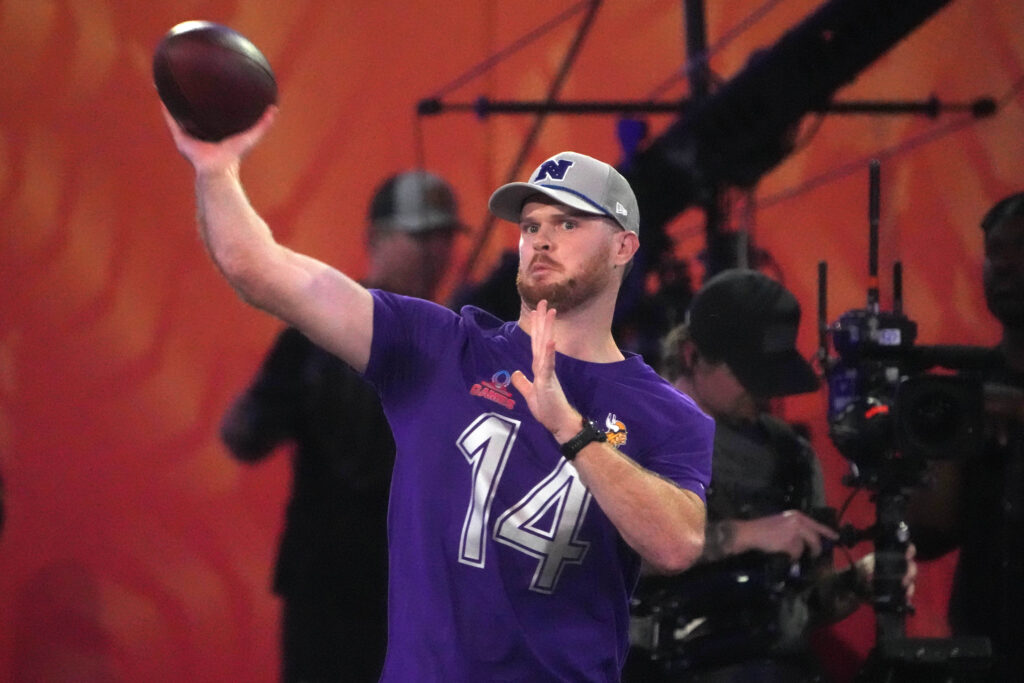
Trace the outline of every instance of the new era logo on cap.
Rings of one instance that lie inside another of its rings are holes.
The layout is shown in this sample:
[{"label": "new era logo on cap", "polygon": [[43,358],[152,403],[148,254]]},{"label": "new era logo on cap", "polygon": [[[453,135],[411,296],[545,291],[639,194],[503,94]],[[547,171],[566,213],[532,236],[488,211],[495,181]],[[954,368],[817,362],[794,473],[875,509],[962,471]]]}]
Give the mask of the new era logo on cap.
[{"label": "new era logo on cap", "polygon": [[531,195],[543,194],[559,202],[584,212],[603,215],[613,219],[626,230],[639,234],[639,213],[635,196],[626,179],[612,166],[591,157],[573,152],[563,152],[544,161],[531,176],[531,181],[510,183],[498,188],[490,198],[489,207],[496,216],[514,222],[518,222],[523,204]]}]

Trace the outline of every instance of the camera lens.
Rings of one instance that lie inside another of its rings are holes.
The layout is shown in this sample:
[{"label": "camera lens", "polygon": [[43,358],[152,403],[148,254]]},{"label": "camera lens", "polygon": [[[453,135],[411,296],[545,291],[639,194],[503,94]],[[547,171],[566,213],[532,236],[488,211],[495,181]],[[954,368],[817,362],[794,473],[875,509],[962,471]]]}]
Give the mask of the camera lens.
[{"label": "camera lens", "polygon": [[912,405],[908,406],[906,418],[910,429],[917,439],[923,443],[930,444],[947,443],[955,438],[960,428],[959,403],[947,393],[939,390],[922,393],[916,397]]}]

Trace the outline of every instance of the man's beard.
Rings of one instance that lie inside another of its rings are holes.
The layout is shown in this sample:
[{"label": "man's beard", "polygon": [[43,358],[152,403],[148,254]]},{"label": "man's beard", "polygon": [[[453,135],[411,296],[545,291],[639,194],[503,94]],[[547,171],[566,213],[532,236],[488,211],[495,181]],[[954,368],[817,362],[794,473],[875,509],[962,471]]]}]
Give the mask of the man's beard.
[{"label": "man's beard", "polygon": [[579,275],[560,282],[541,284],[528,284],[524,281],[521,271],[517,274],[516,282],[518,291],[524,303],[531,309],[535,309],[541,300],[546,300],[549,307],[561,313],[567,313],[596,297],[607,285],[611,275],[604,270],[604,256],[599,254],[584,264]]}]

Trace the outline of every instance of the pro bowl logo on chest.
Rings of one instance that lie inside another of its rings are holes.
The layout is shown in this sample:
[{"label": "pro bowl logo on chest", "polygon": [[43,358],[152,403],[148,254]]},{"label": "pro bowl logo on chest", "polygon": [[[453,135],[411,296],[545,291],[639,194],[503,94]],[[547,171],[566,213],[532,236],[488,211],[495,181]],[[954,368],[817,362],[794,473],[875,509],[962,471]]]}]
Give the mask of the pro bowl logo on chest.
[{"label": "pro bowl logo on chest", "polygon": [[511,382],[511,374],[505,370],[500,370],[495,372],[490,381],[484,380],[473,385],[470,390],[471,395],[481,397],[494,402],[508,409],[513,409],[515,405],[515,401],[512,394],[508,388]]}]

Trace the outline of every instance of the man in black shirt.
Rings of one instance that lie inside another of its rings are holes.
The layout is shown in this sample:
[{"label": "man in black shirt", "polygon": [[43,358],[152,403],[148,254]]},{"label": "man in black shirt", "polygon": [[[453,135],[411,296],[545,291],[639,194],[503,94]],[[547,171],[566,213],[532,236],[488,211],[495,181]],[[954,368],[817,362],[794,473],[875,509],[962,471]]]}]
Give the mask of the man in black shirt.
[{"label": "man in black shirt", "polygon": [[1003,361],[1000,368],[984,373],[985,419],[984,442],[980,457],[932,461],[924,485],[915,489],[908,502],[908,520],[921,558],[934,558],[958,547],[960,551],[949,603],[949,623],[954,636],[989,638],[992,648],[991,681],[1024,681],[1024,191],[997,201],[981,222],[984,240],[983,288],[988,309],[1002,323],[1003,333],[997,349]]},{"label": "man in black shirt", "polygon": [[[841,571],[833,570],[829,548],[839,537],[835,529],[823,522],[827,514],[822,468],[808,440],[793,426],[770,414],[770,398],[812,392],[820,385],[813,369],[795,347],[801,311],[796,298],[778,282],[758,271],[735,269],[714,275],[694,296],[685,321],[665,337],[662,374],[715,418],[716,427],[704,551],[697,565],[675,577],[644,577],[638,589],[634,620],[634,646],[627,669],[627,681],[687,683],[808,683],[826,680],[808,639],[813,627],[838,621],[852,613],[869,594],[873,558],[870,554]],[[644,629],[668,613],[676,619],[675,628],[661,630],[654,643],[644,637]],[[916,567],[910,562],[904,584],[910,587]]]},{"label": "man in black shirt", "polygon": [[[258,462],[286,443],[294,446],[292,487],[272,588],[283,600],[283,682],[377,681],[386,648],[387,559],[386,522],[389,486],[395,446],[376,391],[343,361],[315,345],[293,327],[281,333],[250,386],[238,397],[222,420],[221,437],[234,456],[246,462]],[[370,205],[368,220],[369,271],[364,285],[431,300],[449,262],[453,240],[460,226],[454,194],[446,182],[430,172],[412,171],[391,176],[379,187]]]}]

